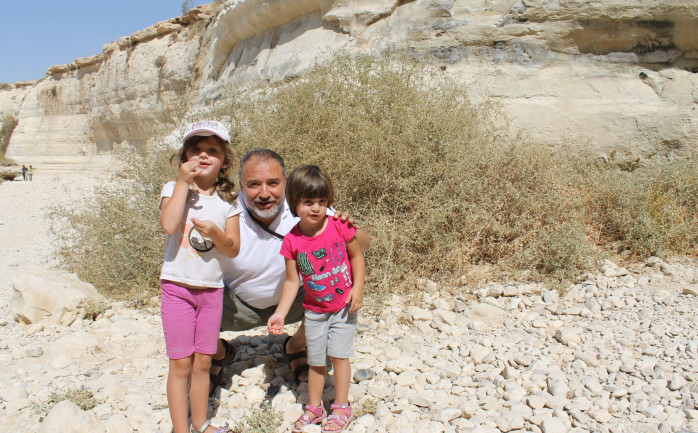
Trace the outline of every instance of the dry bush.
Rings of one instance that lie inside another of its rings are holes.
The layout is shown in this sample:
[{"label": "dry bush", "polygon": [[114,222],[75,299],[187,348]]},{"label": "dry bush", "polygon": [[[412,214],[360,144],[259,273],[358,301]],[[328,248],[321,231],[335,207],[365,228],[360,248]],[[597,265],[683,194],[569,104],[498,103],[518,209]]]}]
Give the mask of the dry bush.
[{"label": "dry bush", "polygon": [[[559,267],[582,269],[589,259],[546,259],[537,254],[545,245],[535,241],[582,215],[581,202],[569,193],[571,181],[551,152],[512,136],[502,125],[506,123],[495,104],[472,104],[463,88],[437,69],[400,59],[378,61],[368,58],[342,58],[332,64],[318,67],[297,80],[261,90],[257,98],[240,97],[217,112],[231,116],[234,140],[242,152],[257,147],[270,147],[284,156],[290,169],[306,162],[319,164],[327,170],[335,182],[338,208],[349,211],[372,236],[373,244],[367,256],[372,283],[396,289],[418,276],[458,276],[469,264],[482,262],[505,264],[514,268],[531,267],[550,274],[558,273]],[[573,240],[583,242],[585,251],[589,250],[583,231]],[[557,256],[565,256],[565,248],[555,245]]]},{"label": "dry bush", "polygon": [[236,433],[276,433],[281,420],[281,415],[267,403],[262,404],[252,408],[250,412],[239,419],[231,429]]},{"label": "dry bush", "polygon": [[[361,58],[341,58],[328,65],[320,65],[295,79],[240,94],[230,93],[208,113],[198,113],[197,118],[216,118],[231,125],[232,143],[238,155],[259,146],[274,149],[286,159],[288,169],[312,162],[326,169],[336,185],[337,208],[351,213],[372,238],[372,247],[366,255],[371,299],[379,299],[388,292],[414,289],[415,278],[427,277],[446,282],[467,274],[474,264],[511,277],[567,281],[593,266],[602,251],[598,246],[617,245],[635,257],[671,253],[695,253],[698,240],[698,167],[695,159],[625,172],[614,166],[598,165],[593,159],[554,152],[510,134],[498,107],[490,103],[472,104],[465,90],[438,69],[400,59],[376,60]],[[158,199],[162,184],[174,175],[169,164],[170,150],[151,150],[144,156],[131,152],[113,184],[97,187],[95,197],[78,210],[60,209],[56,214],[65,226],[60,232],[61,255],[68,269],[113,297],[142,300],[157,293],[163,237],[158,220]]]},{"label": "dry bush", "polygon": [[698,243],[698,160],[690,157],[676,162],[642,167],[631,172],[621,170],[611,167],[592,167],[584,175],[588,190],[592,192],[586,205],[591,222],[597,229],[600,235],[602,244],[613,245],[616,253],[626,251],[632,256],[642,258],[652,255],[663,256],[674,254],[695,254]]},{"label": "dry bush", "polygon": [[[4,169],[0,169],[0,182],[5,181],[12,181],[17,177],[21,175],[21,172],[18,170],[6,168]],[[2,156],[0,153],[0,164],[1,166]]]},{"label": "dry bush", "polygon": [[152,296],[158,293],[160,268],[162,264],[164,236],[159,224],[158,200],[162,185],[173,176],[169,163],[170,150],[153,150],[145,155],[132,150],[121,155],[121,167],[108,182],[98,185],[89,199],[80,205],[71,207],[58,207],[53,210],[52,217],[58,239],[58,255],[68,271],[76,273],[80,279],[91,283],[104,294],[116,299],[130,300],[136,305],[145,305]]}]

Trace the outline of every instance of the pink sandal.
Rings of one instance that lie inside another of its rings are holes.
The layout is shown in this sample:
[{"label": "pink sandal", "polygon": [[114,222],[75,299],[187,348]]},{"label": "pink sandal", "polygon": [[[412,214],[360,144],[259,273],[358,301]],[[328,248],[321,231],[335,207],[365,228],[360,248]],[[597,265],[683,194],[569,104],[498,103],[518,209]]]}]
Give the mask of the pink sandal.
[{"label": "pink sandal", "polygon": [[[301,433],[302,429],[306,426],[312,424],[319,424],[326,419],[328,415],[324,407],[324,405],[321,401],[319,408],[313,406],[309,404],[305,405],[305,410],[312,412],[316,416],[312,420],[309,415],[303,413],[294,423],[291,430],[295,433]],[[300,428],[296,428],[296,424],[300,422],[302,424]]]},{"label": "pink sandal", "polygon": [[[340,415],[333,414],[328,416],[325,423],[322,428],[322,433],[335,433],[344,431],[352,420],[353,418],[353,412],[350,404],[333,403],[331,406],[331,411],[339,411],[344,413]],[[341,427],[337,430],[328,430],[325,428],[326,424],[332,422]]]}]

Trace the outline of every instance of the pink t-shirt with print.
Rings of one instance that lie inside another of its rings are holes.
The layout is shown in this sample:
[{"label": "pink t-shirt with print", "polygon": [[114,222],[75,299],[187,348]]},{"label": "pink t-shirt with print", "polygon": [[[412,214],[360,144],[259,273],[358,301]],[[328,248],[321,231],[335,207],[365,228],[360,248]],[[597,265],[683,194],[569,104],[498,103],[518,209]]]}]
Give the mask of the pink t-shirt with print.
[{"label": "pink t-shirt with print", "polygon": [[336,312],[345,307],[345,303],[352,286],[352,273],[346,245],[355,236],[356,230],[345,222],[328,217],[328,222],[323,232],[317,236],[309,237],[303,235],[297,225],[285,236],[281,249],[280,254],[285,257],[296,261],[298,270],[302,279],[305,291],[304,308],[316,312],[323,313]]}]

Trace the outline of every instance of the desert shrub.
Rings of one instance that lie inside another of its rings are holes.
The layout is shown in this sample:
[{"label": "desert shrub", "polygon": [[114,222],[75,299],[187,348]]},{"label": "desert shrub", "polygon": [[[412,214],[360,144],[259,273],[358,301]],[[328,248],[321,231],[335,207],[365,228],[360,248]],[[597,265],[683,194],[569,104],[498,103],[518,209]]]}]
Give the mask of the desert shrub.
[{"label": "desert shrub", "polygon": [[9,144],[10,138],[16,127],[18,122],[17,119],[10,115],[5,115],[0,122],[0,165],[7,165],[13,162],[5,158],[5,153]]},{"label": "desert shrub", "polygon": [[[529,250],[542,248],[534,240],[559,225],[582,216],[581,201],[569,193],[571,180],[565,178],[558,159],[549,151],[510,134],[500,109],[492,103],[473,104],[464,89],[435,67],[416,64],[404,59],[376,60],[364,57],[340,59],[328,65],[322,65],[294,80],[259,90],[256,98],[231,96],[232,102],[217,109],[218,117],[228,115],[234,127],[233,139],[241,152],[258,147],[269,147],[283,155],[290,169],[306,162],[322,165],[332,177],[336,187],[337,208],[349,211],[372,236],[373,244],[367,256],[370,281],[386,287],[408,286],[413,276],[457,275],[472,262],[507,263],[512,266],[535,264],[543,272],[554,273],[557,265],[581,267],[579,260],[556,260],[541,266],[534,260],[512,259],[520,255],[534,256]],[[558,254],[565,254],[565,248],[559,248]]]},{"label": "desert shrub", "polygon": [[253,408],[250,413],[243,416],[235,425],[232,430],[237,433],[247,432],[252,433],[277,433],[281,418],[280,414],[272,408],[270,404],[265,403]]},{"label": "desert shrub", "polygon": [[[17,177],[21,175],[21,171],[15,170],[16,169],[3,168],[5,169],[0,169],[0,182],[5,181],[11,181],[15,179]],[[0,165],[2,162],[2,155],[0,155]]]},{"label": "desert shrub", "polygon": [[587,207],[591,221],[596,227],[601,237],[601,244],[614,245],[617,252],[628,251],[631,255],[641,258],[651,255],[684,254],[695,253],[695,248],[698,243],[698,161],[694,158],[687,158],[673,163],[655,164],[640,168],[630,172],[617,169],[613,167],[592,167],[584,177],[591,193]]},{"label": "desert shrub", "polygon": [[84,411],[88,411],[94,408],[99,402],[94,397],[92,392],[82,387],[82,388],[69,390],[61,393],[51,393],[48,404],[50,407],[61,401],[66,400],[72,401],[74,403]]},{"label": "desert shrub", "polygon": [[169,149],[154,149],[145,154],[130,150],[120,155],[120,168],[107,181],[96,186],[90,198],[79,206],[70,207],[62,206],[56,208],[51,212],[57,238],[58,254],[68,271],[76,273],[80,279],[91,283],[103,293],[115,299],[131,300],[136,304],[144,304],[157,293],[159,273],[162,262],[162,249],[164,237],[159,225],[158,200],[162,185],[173,176],[168,160],[171,153]]},{"label": "desert shrub", "polygon": [[[310,162],[324,167],[335,182],[338,209],[347,210],[372,237],[372,247],[367,254],[368,292],[374,300],[391,291],[410,290],[415,279],[425,277],[440,280],[457,279],[475,264],[484,264],[511,277],[566,281],[592,266],[601,253],[599,246],[612,245],[634,257],[672,253],[695,253],[698,240],[698,169],[696,159],[623,171],[616,166],[599,164],[592,158],[553,151],[510,133],[498,106],[490,102],[472,103],[464,89],[437,68],[400,59],[343,58],[318,66],[297,77],[239,94],[231,90],[206,113],[197,113],[196,118],[217,118],[231,126],[231,140],[237,156],[258,147],[272,148],[284,157],[289,170]],[[68,269],[112,297],[143,300],[157,293],[163,237],[158,220],[157,203],[162,184],[174,175],[168,162],[171,151],[151,149],[144,156],[135,152],[124,154],[123,168],[82,207],[58,210],[60,253]]]}]

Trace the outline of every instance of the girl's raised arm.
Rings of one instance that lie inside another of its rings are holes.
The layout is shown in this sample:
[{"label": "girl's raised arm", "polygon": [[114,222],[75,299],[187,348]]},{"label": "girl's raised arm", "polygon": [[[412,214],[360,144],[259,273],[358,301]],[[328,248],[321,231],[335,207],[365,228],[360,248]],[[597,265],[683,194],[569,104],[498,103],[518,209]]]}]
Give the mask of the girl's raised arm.
[{"label": "girl's raised arm", "polygon": [[191,160],[180,164],[177,178],[175,188],[171,197],[167,198],[163,198],[160,204],[160,222],[164,232],[169,235],[174,234],[182,223],[186,202],[188,196],[189,190],[195,176],[199,173],[200,169],[198,166],[200,158],[196,157]]},{"label": "girl's raised arm", "polygon": [[164,197],[160,204],[160,223],[163,230],[166,234],[171,235],[175,233],[181,225],[183,221],[186,202],[189,191],[189,185],[178,180],[171,197]]}]

